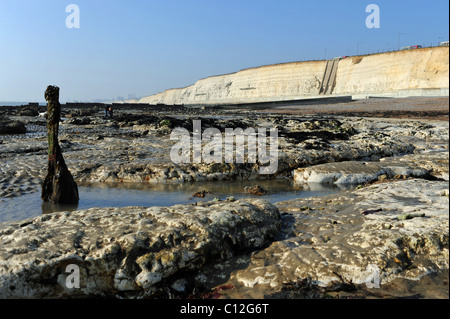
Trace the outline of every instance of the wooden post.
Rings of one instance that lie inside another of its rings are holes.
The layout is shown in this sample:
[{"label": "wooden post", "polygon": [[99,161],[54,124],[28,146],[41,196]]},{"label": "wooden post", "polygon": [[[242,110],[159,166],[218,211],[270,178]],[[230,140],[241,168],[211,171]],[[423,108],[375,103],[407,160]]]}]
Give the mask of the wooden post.
[{"label": "wooden post", "polygon": [[59,102],[59,88],[56,86],[48,86],[45,93],[45,98],[47,102],[47,115],[48,147],[48,172],[42,186],[42,191],[41,198],[47,202],[66,204],[73,204],[78,203],[79,199],[78,189],[76,184],[64,161],[58,140],[58,134],[61,111],[61,106]]}]

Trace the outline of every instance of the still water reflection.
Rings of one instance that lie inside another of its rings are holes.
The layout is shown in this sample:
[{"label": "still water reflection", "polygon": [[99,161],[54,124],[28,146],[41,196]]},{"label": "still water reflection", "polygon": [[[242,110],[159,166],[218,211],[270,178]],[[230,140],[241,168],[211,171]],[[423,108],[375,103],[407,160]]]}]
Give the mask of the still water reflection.
[{"label": "still water reflection", "polygon": [[[76,205],[58,205],[42,202],[39,192],[20,196],[15,198],[0,199],[0,222],[20,220],[48,213],[63,211],[70,211],[95,207],[159,206],[167,206],[198,201],[212,200],[216,198],[223,200],[231,196],[237,199],[247,197],[257,197],[262,198],[272,203],[295,198],[301,198],[326,195],[338,192],[343,189],[333,185],[311,184],[296,187],[290,180],[272,181],[225,181],[174,185],[166,184],[160,184],[156,185],[140,183],[109,183],[79,185],[80,202]],[[245,193],[244,186],[261,185],[268,193],[261,196],[252,195]],[[211,193],[202,198],[194,197],[192,195],[203,190]]]}]

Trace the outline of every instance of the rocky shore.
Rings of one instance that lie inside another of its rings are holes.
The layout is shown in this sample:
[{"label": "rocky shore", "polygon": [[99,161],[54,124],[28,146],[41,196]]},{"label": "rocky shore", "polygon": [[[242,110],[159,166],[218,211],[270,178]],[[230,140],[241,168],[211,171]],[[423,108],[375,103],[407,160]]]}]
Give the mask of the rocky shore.
[{"label": "rocky shore", "polygon": [[[201,282],[201,278],[195,280],[196,272],[208,264],[263,247],[274,238],[281,225],[279,213],[275,207],[261,200],[250,200],[229,202],[203,202],[196,205],[178,205],[170,207],[93,209],[68,213],[55,213],[4,227],[0,231],[2,244],[0,250],[0,297],[55,297],[80,296],[103,297],[123,296],[138,297],[155,296],[185,291],[188,286],[192,289]],[[70,263],[80,267],[80,289],[67,289],[65,269]]]},{"label": "rocky shore", "polygon": [[[300,280],[308,279],[319,287],[331,288],[341,285],[341,293],[347,292],[345,285],[350,285],[356,291],[356,285],[364,286],[375,268],[379,270],[380,286],[399,278],[413,280],[418,280],[427,275],[448,271],[448,247],[449,243],[448,230],[448,182],[434,182],[417,179],[405,180],[379,184],[354,191],[318,199],[295,200],[277,203],[285,221],[284,234],[286,238],[275,242],[271,246],[252,255],[249,264],[245,269],[234,272],[227,284],[237,287],[236,292],[249,298],[261,298],[280,293],[281,289]],[[235,297],[234,291],[230,290],[228,296]],[[377,293],[375,287],[371,293]]]},{"label": "rocky shore", "polygon": [[[104,119],[102,111],[85,112],[63,109],[63,121],[60,127],[60,142],[67,165],[78,184],[97,182],[186,183],[190,182],[271,179],[290,179],[306,188],[308,183],[359,184],[357,189],[323,197],[294,200],[269,204],[264,198],[206,202],[166,207],[93,208],[86,210],[50,214],[19,222],[13,221],[0,224],[0,297],[72,297],[76,296],[137,297],[174,297],[291,298],[351,296],[396,297],[412,294],[375,294],[398,280],[419,282],[435,274],[448,277],[448,158],[449,122],[428,120],[364,118],[359,117],[271,114],[248,110],[214,110],[190,109],[174,112],[136,110],[116,111],[114,119]],[[193,120],[201,120],[203,129],[214,127],[223,132],[227,128],[278,128],[278,171],[271,175],[259,175],[260,163],[198,163],[174,164],[170,157],[170,151],[175,142],[170,140],[170,133],[177,127],[192,131]],[[12,197],[39,191],[46,170],[47,150],[45,119],[7,109],[3,125],[25,126],[26,133],[12,130],[0,133],[0,204]],[[80,265],[81,289],[66,289],[64,268],[70,264]],[[432,285],[418,297],[448,297],[448,289]],[[381,288],[361,291],[374,269],[378,269]]]}]

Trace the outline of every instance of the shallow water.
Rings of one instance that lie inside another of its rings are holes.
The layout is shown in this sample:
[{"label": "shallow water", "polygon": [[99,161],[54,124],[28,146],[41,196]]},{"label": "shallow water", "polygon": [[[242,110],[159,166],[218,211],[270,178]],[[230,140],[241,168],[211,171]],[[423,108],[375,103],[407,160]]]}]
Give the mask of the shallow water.
[{"label": "shallow water", "polygon": [[[342,191],[338,187],[330,185],[312,184],[302,187],[296,186],[289,180],[276,181],[266,181],[224,182],[220,181],[190,184],[179,184],[175,185],[165,184],[156,185],[140,183],[109,183],[78,185],[80,200],[78,205],[55,205],[43,202],[40,197],[40,192],[28,194],[13,198],[0,198],[0,222],[16,221],[38,216],[42,214],[63,211],[69,211],[99,207],[156,206],[169,206],[177,204],[190,203],[197,201],[208,201],[216,198],[223,200],[231,196],[237,199],[247,197],[258,197],[273,203],[290,199],[322,196]],[[267,190],[267,194],[258,196],[245,193],[244,186],[259,185]],[[203,191],[212,192],[203,198],[193,197],[192,194]]]}]

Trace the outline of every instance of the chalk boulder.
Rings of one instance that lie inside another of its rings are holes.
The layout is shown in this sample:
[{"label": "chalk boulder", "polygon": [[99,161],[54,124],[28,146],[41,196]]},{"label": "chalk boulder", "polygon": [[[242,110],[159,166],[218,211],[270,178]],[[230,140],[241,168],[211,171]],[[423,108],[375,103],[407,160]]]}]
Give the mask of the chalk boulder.
[{"label": "chalk boulder", "polygon": [[[138,207],[93,209],[45,215],[18,223],[0,225],[0,298],[34,298],[47,297],[52,298],[82,296],[123,296],[142,297],[165,293],[167,288],[183,279],[193,284],[195,273],[209,263],[226,259],[236,254],[250,251],[267,246],[281,227],[280,215],[277,208],[265,201],[257,199],[244,199],[232,202],[206,202],[165,207]],[[69,265],[75,265],[79,270],[79,288],[71,288],[72,272],[66,270]]]}]

